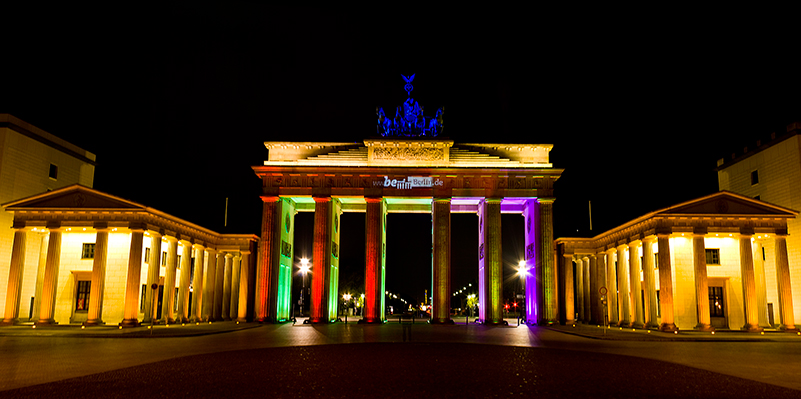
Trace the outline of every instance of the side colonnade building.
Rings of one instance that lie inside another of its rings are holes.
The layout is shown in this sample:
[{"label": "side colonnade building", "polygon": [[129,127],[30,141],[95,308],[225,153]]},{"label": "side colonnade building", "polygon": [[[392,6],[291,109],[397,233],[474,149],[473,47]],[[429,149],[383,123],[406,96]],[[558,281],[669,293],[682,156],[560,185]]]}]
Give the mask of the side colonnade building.
[{"label": "side colonnade building", "polygon": [[787,224],[798,215],[796,211],[729,192],[720,192],[653,212],[592,238],[560,238],[556,240],[560,295],[560,322],[569,324],[578,322],[634,328],[659,329],[663,331],[731,329],[758,332],[766,328],[795,331],[793,301],[788,259]]},{"label": "side colonnade building", "polygon": [[5,210],[13,213],[13,242],[2,325],[30,322],[39,325],[80,323],[86,325],[118,324],[122,327],[133,327],[143,323],[174,323],[222,320],[248,320],[252,314],[255,264],[253,255],[258,238],[254,235],[220,234],[151,208],[77,184],[3,204]]},{"label": "side colonnade building", "polygon": [[456,212],[477,214],[479,251],[477,267],[479,284],[479,321],[486,324],[503,324],[503,263],[501,245],[501,213],[515,213],[525,216],[526,261],[530,271],[527,278],[526,315],[531,324],[557,321],[557,309],[552,224],[553,185],[563,170],[553,168],[548,156],[553,145],[523,144],[458,144],[446,139],[416,139],[384,138],[355,143],[317,142],[265,142],[270,159],[252,169],[262,181],[263,214],[256,277],[255,319],[268,322],[280,322],[289,319],[291,282],[293,268],[294,216],[297,212],[315,212],[310,322],[327,323],[337,320],[340,219],[342,212],[365,212],[365,294],[363,323],[381,323],[385,321],[384,285],[387,250],[386,245],[387,213],[430,213],[432,217],[432,274],[433,298],[432,323],[450,323],[450,290],[451,250],[459,247],[450,240],[450,214]]}]

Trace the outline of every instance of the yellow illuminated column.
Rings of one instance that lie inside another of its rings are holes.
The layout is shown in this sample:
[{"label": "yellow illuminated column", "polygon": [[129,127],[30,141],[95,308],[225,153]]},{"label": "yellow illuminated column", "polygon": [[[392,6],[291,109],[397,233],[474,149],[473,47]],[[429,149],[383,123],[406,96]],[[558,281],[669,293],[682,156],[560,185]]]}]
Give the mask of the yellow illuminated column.
[{"label": "yellow illuminated column", "polygon": [[192,245],[189,241],[181,240],[180,243],[182,248],[181,263],[181,276],[179,282],[177,322],[184,323],[189,321],[189,290],[191,274]]},{"label": "yellow illuminated column", "polygon": [[479,264],[480,268],[479,288],[485,299],[480,301],[480,308],[484,309],[482,323],[491,325],[502,324],[504,307],[502,295],[503,277],[503,264],[501,240],[501,198],[486,198],[480,204],[479,226],[481,235]]},{"label": "yellow illuminated column", "polygon": [[780,330],[791,331],[796,331],[798,330],[794,324],[794,315],[791,284],[786,238],[784,234],[776,234],[774,238],[775,246],[777,276],[779,299],[779,309],[781,320]]},{"label": "yellow illuminated column", "polygon": [[89,326],[103,324],[102,317],[103,298],[107,258],[108,238],[109,230],[106,224],[101,225],[95,225],[96,233],[95,250],[94,254],[92,274],[90,286],[90,294],[87,321],[83,324]]},{"label": "yellow illuminated column", "polygon": [[670,250],[669,231],[657,233],[658,258],[660,287],[660,293],[659,304],[661,311],[661,323],[659,327],[661,331],[669,332],[678,330],[674,322],[672,268]]},{"label": "yellow illuminated column", "polygon": [[37,270],[36,284],[34,296],[34,301],[32,315],[30,319],[32,321],[39,320],[39,313],[41,306],[42,287],[43,285],[44,276],[49,238],[49,233],[43,231],[39,233],[40,237],[39,258]]},{"label": "yellow illuminated column", "polygon": [[62,231],[60,225],[53,224],[46,226],[50,232],[43,284],[41,305],[39,319],[35,324],[39,325],[56,324],[54,316],[58,276],[59,272],[61,251]]},{"label": "yellow illuminated column", "polygon": [[223,320],[230,321],[231,319],[230,315],[231,303],[231,296],[233,264],[233,254],[226,252],[224,262],[224,271],[222,303],[222,311],[221,316]]},{"label": "yellow illuminated column", "polygon": [[161,322],[170,324],[175,322],[174,312],[175,300],[175,288],[177,269],[177,238],[170,236],[164,236],[168,243],[164,284],[163,293]]},{"label": "yellow illuminated column", "polygon": [[205,248],[205,278],[203,284],[203,293],[202,316],[202,321],[213,321],[213,307],[215,284],[217,256],[216,250],[209,248]]},{"label": "yellow illuminated column", "polygon": [[205,249],[202,245],[195,244],[192,248],[195,254],[194,261],[194,267],[192,289],[191,321],[200,322],[202,321],[203,294],[204,270],[204,259]]},{"label": "yellow illuminated column", "polygon": [[583,258],[578,255],[574,255],[573,260],[575,264],[574,277],[576,282],[575,286],[576,288],[576,307],[577,305],[576,314],[577,314],[576,321],[586,321],[584,318],[584,294],[583,273],[584,269],[583,264]]},{"label": "yellow illuminated column", "polygon": [[655,259],[653,248],[655,240],[653,235],[643,239],[643,275],[645,294],[644,296],[645,302],[644,314],[645,318],[645,327],[650,329],[659,327],[657,316],[657,309],[658,305],[657,301],[654,271],[655,267],[654,263]]},{"label": "yellow illuminated column", "polygon": [[584,291],[583,300],[584,304],[583,305],[584,310],[583,315],[583,320],[585,323],[589,323],[591,318],[591,303],[590,280],[590,257],[584,257],[582,262],[583,268],[582,274],[583,280],[583,293]]},{"label": "yellow illuminated column", "polygon": [[710,323],[710,315],[708,291],[707,269],[704,236],[706,233],[706,229],[700,229],[696,228],[693,235],[695,288],[696,292],[697,312],[697,317],[698,323],[694,329],[705,331],[710,331],[714,330]]},{"label": "yellow illuminated column", "polygon": [[752,253],[751,238],[753,234],[753,229],[747,228],[741,228],[740,237],[740,252],[741,274],[743,286],[744,309],[746,322],[742,329],[751,332],[758,332],[762,331],[758,324],[758,312],[756,306],[756,285],[754,275],[753,257]]},{"label": "yellow illuminated column", "polygon": [[772,328],[769,322],[767,304],[767,289],[765,263],[762,254],[763,254],[765,242],[758,235],[752,242],[753,253],[752,257],[754,261],[755,277],[757,297],[758,318],[760,327],[767,328]]},{"label": "yellow illuminated column", "polygon": [[[627,245],[622,245],[617,248],[618,259],[617,266],[618,288],[618,299],[620,306],[620,321],[619,326],[626,327],[632,326],[631,310],[630,306],[631,302],[629,281],[627,259]],[[629,258],[631,255],[629,252]]]},{"label": "yellow illuminated column", "polygon": [[22,287],[22,279],[24,272],[26,240],[26,232],[24,222],[15,224],[14,240],[12,248],[12,252],[6,296],[6,301],[4,317],[0,325],[14,325],[18,320],[19,315],[20,299]]},{"label": "yellow illuminated column", "polygon": [[607,293],[609,325],[616,325],[620,322],[619,315],[619,305],[617,291],[618,293],[617,284],[617,272],[616,268],[617,260],[616,248],[611,248],[606,251],[607,271]]},{"label": "yellow illuminated column", "polygon": [[641,328],[644,326],[643,310],[643,304],[641,300],[642,288],[640,273],[639,241],[633,241],[629,243],[629,277],[630,297],[633,319],[631,325],[632,327]]},{"label": "yellow illuminated column", "polygon": [[589,324],[600,324],[599,320],[602,320],[602,316],[599,317],[601,309],[599,293],[598,274],[599,274],[598,267],[598,260],[596,255],[589,255],[589,262],[588,276],[589,282],[589,294],[588,299],[589,303],[588,308],[590,309],[589,314]]},{"label": "yellow illuminated column", "polygon": [[250,266],[250,251],[241,251],[241,257],[239,279],[239,287],[237,312],[238,314],[237,321],[246,323],[248,314],[247,313],[248,306],[249,284],[248,284],[251,272],[249,268]]},{"label": "yellow illuminated column", "polygon": [[223,320],[222,309],[224,294],[223,290],[224,286],[225,261],[226,253],[224,252],[218,252],[216,258],[216,268],[214,284],[215,284],[214,292],[212,320],[217,321]]},{"label": "yellow illuminated column", "polygon": [[238,317],[239,292],[240,288],[239,284],[241,269],[241,253],[239,253],[233,258],[232,271],[232,275],[230,287],[231,297],[229,311],[229,318],[235,321]]},{"label": "yellow illuminated column", "polygon": [[454,324],[450,318],[450,306],[451,292],[450,288],[451,266],[451,246],[450,235],[451,231],[450,198],[437,198],[432,201],[433,243],[433,303],[434,307],[431,322],[438,324]]},{"label": "yellow illuminated column", "polygon": [[128,259],[127,278],[126,284],[124,318],[120,324],[123,327],[135,327],[139,325],[138,317],[139,311],[141,271],[143,251],[143,242],[144,228],[139,226],[130,226],[131,234],[131,240]]},{"label": "yellow illuminated column", "polygon": [[158,285],[160,276],[161,258],[161,243],[162,235],[154,231],[148,231],[151,239],[150,256],[148,260],[148,268],[147,283],[145,289],[145,302],[143,319],[142,323],[151,323],[157,314],[157,303],[154,303],[154,296],[158,295],[158,289],[152,289],[154,284]]}]

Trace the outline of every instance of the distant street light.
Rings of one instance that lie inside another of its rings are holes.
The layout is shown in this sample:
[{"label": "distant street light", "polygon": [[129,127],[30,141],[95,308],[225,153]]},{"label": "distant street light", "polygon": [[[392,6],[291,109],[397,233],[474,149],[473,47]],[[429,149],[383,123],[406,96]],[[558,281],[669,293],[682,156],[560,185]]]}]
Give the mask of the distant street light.
[{"label": "distant street light", "polygon": [[306,276],[310,271],[311,267],[307,258],[301,258],[301,262],[300,271],[302,275],[302,288],[300,300],[300,315],[303,316],[304,297],[306,289]]}]

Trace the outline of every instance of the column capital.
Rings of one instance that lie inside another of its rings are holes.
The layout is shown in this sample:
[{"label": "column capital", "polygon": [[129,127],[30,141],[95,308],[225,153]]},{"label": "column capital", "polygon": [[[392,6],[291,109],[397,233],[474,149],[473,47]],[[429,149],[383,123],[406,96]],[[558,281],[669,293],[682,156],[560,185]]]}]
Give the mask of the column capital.
[{"label": "column capital", "polygon": [[232,252],[225,251],[221,253],[227,258],[233,258],[234,256]]},{"label": "column capital", "polygon": [[708,228],[705,226],[694,226],[692,232],[694,236],[704,236],[709,233],[708,232]]},{"label": "column capital", "polygon": [[176,243],[180,240],[176,237],[168,235],[165,235],[161,237],[169,242],[176,242]]},{"label": "column capital", "polygon": [[260,196],[263,202],[267,203],[272,202],[276,202],[281,198],[278,196]]},{"label": "column capital", "polygon": [[544,204],[553,204],[556,199],[557,198],[551,197],[538,197],[537,200],[539,203]]},{"label": "column capital", "polygon": [[26,222],[24,221],[13,220],[12,228],[16,230],[25,229],[26,227]]},{"label": "column capital", "polygon": [[643,243],[652,243],[657,241],[658,237],[655,235],[650,235],[643,237],[642,240]]},{"label": "column capital", "polygon": [[385,200],[383,196],[365,196],[364,198],[367,203],[379,203]]}]

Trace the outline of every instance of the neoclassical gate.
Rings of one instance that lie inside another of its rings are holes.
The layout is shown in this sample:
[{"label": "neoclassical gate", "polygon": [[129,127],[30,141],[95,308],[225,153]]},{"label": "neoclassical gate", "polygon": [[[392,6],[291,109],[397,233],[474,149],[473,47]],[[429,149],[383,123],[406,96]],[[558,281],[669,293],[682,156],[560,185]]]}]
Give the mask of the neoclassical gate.
[{"label": "neoclassical gate", "polygon": [[313,271],[311,289],[311,323],[326,323],[336,320],[339,260],[340,216],[343,212],[366,212],[364,323],[384,323],[384,289],[386,256],[386,213],[431,213],[433,226],[433,298],[432,323],[450,323],[451,213],[476,213],[479,219],[479,321],[485,324],[503,324],[503,264],[501,244],[501,213],[521,214],[524,218],[525,258],[527,266],[525,311],[529,323],[550,323],[558,320],[552,225],[553,184],[563,172],[549,163],[550,144],[455,144],[451,140],[381,138],[355,143],[316,142],[265,142],[270,158],[264,164],[252,167],[262,181],[263,215],[257,267],[255,315],[258,321],[279,322],[289,319],[294,243],[294,215],[298,212],[314,212]]}]

